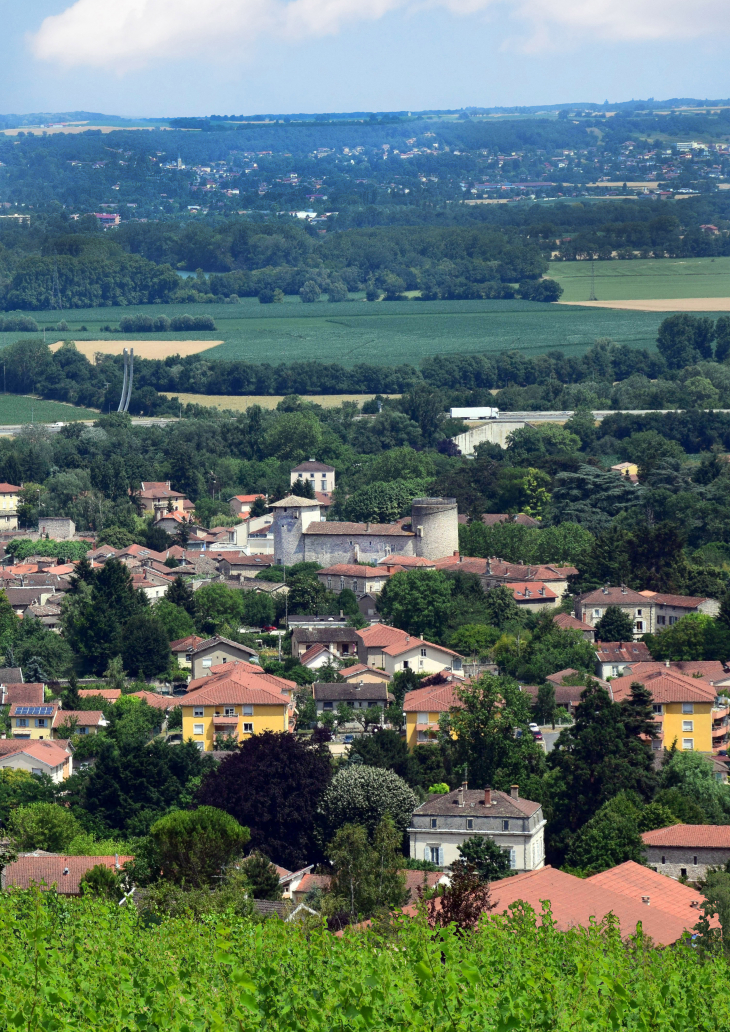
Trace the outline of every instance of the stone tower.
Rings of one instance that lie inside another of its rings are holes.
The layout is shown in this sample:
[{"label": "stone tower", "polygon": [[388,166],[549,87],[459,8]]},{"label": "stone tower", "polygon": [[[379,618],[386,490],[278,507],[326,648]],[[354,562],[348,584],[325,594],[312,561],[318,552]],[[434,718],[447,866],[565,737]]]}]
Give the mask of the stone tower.
[{"label": "stone tower", "polygon": [[428,559],[436,559],[451,555],[459,549],[458,528],[458,511],[456,498],[415,498],[412,504],[412,530],[416,534],[415,547],[416,555]]},{"label": "stone tower", "polygon": [[320,519],[320,508],[318,502],[310,499],[304,499],[291,495],[270,506],[273,510],[274,557],[275,563],[289,566],[305,560],[305,542],[302,532],[311,521]]}]

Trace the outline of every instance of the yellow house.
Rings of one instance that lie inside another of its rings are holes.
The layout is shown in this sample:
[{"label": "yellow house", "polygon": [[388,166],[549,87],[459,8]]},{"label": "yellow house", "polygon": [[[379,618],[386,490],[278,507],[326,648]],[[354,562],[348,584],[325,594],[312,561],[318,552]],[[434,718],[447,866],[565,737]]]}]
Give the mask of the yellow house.
[{"label": "yellow house", "polygon": [[428,744],[436,741],[440,717],[454,706],[459,706],[460,702],[454,691],[457,682],[453,676],[439,684],[413,690],[407,693],[404,700],[403,708],[406,720],[406,742],[410,752],[418,744]]},{"label": "yellow house", "polygon": [[224,663],[213,670],[210,675],[191,682],[190,688],[182,703],[182,732],[184,741],[192,740],[201,751],[213,751],[216,747],[216,738],[233,737],[239,742],[266,731],[283,732],[290,730],[294,718],[293,690],[297,687],[294,682],[263,673],[260,668],[251,668],[250,663]]},{"label": "yellow house", "polygon": [[626,461],[612,466],[610,470],[617,472],[622,476],[629,478],[638,476],[638,465],[634,463]]},{"label": "yellow house", "polygon": [[17,512],[19,503],[19,497],[20,487],[6,483],[0,483],[0,530],[14,530],[18,528]]},{"label": "yellow house", "polygon": [[9,716],[13,739],[29,739],[36,740],[51,739],[53,726],[59,707],[52,704],[40,705],[14,704],[10,707]]},{"label": "yellow house", "polygon": [[680,751],[712,752],[713,707],[716,699],[716,689],[707,681],[701,678],[688,677],[669,669],[640,677],[630,675],[614,679],[609,684],[614,701],[620,702],[629,697],[631,684],[639,680],[651,693],[654,713],[659,732],[659,739],[652,743],[655,750],[674,747]]}]

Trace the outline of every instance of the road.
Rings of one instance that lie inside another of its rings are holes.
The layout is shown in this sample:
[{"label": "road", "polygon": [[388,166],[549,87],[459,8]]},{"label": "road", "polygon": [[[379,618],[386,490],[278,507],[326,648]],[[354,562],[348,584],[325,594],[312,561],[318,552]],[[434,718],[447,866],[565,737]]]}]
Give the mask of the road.
[{"label": "road", "polygon": [[[133,427],[163,426],[169,423],[176,423],[180,420],[176,418],[133,418],[132,423]],[[19,424],[17,425],[0,425],[0,436],[17,436],[26,424]],[[68,423],[58,422],[51,422],[51,423],[36,421],[33,425],[43,426],[51,433],[57,433]],[[91,425],[93,421],[81,421]]]}]

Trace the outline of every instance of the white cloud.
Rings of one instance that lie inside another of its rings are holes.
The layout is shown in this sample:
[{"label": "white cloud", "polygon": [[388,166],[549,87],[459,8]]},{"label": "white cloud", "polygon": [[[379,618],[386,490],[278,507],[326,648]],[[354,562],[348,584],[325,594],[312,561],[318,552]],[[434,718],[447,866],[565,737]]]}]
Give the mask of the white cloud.
[{"label": "white cloud", "polygon": [[[116,69],[121,72],[160,60],[205,53],[222,56],[244,52],[263,33],[294,41],[337,33],[348,23],[378,20],[395,9],[421,10],[440,6],[460,17],[484,12],[498,0],[294,0],[78,0],[59,14],[46,18],[29,41],[36,57],[68,66],[81,65]],[[730,34],[730,4],[725,0],[632,0],[501,0],[520,22],[533,47],[542,48],[551,40],[554,44],[585,37],[616,41],[690,40],[705,36],[713,38]]]}]

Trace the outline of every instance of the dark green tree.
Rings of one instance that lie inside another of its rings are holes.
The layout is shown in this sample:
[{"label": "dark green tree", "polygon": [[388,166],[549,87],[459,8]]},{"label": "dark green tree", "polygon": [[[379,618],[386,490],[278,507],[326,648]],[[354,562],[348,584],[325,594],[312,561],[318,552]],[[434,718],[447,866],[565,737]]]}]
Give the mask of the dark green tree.
[{"label": "dark green tree", "polygon": [[254,851],[240,864],[240,869],[245,879],[249,892],[254,899],[275,900],[281,899],[282,893],[279,876],[277,869],[260,851]]},{"label": "dark green tree", "polygon": [[712,320],[704,317],[696,317],[683,313],[666,317],[660,325],[657,337],[657,346],[670,369],[680,369],[703,359],[712,359],[712,342],[715,336],[715,328]]},{"label": "dark green tree", "polygon": [[482,881],[488,882],[506,877],[510,871],[510,862],[509,853],[499,847],[495,841],[486,837],[474,837],[467,840],[458,847],[458,851],[462,860],[472,867]]},{"label": "dark green tree", "polygon": [[554,685],[551,682],[547,681],[539,686],[536,700],[533,711],[536,721],[541,724],[546,724],[550,723],[554,730],[555,724],[555,719],[557,710]]},{"label": "dark green tree", "polygon": [[228,864],[239,855],[249,838],[249,831],[223,810],[208,806],[201,806],[191,811],[174,810],[151,826],[150,835],[159,853],[163,877],[175,882],[198,888],[213,884]]},{"label": "dark green tree", "polygon": [[450,612],[452,583],[445,575],[438,571],[417,569],[394,574],[383,587],[379,597],[378,605],[381,615],[395,626],[417,637],[440,640]]},{"label": "dark green tree", "polygon": [[566,856],[566,863],[587,873],[594,873],[613,867],[630,860],[641,864],[644,860],[644,847],[638,827],[639,812],[636,806],[622,793],[604,804],[588,822],[580,828],[571,841]]},{"label": "dark green tree", "polygon": [[506,586],[498,586],[488,591],[484,607],[485,619],[487,623],[502,629],[506,624],[520,620],[520,614],[519,609],[515,601],[513,592]]},{"label": "dark green tree", "polygon": [[132,675],[141,671],[147,677],[152,677],[167,670],[171,663],[171,656],[168,636],[161,622],[153,617],[146,614],[135,615],[125,624],[122,637],[122,649],[121,653],[125,670]]},{"label": "dark green tree", "polygon": [[603,616],[595,626],[595,632],[596,640],[602,642],[629,642],[633,640],[633,620],[631,616],[618,606],[612,605],[607,607]]},{"label": "dark green tree", "polygon": [[118,902],[122,893],[120,877],[114,870],[104,864],[96,864],[83,875],[79,883],[82,896],[91,896],[108,899]]}]

